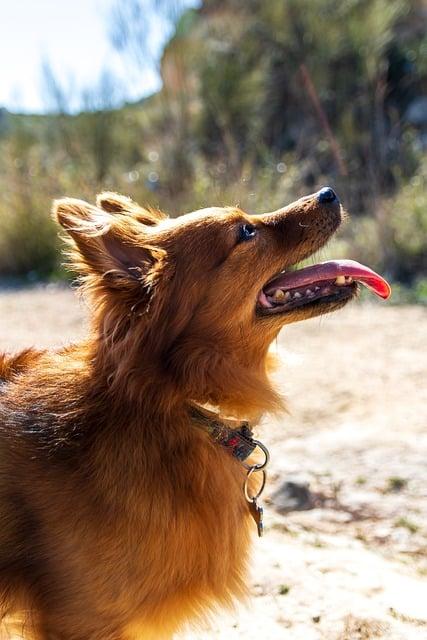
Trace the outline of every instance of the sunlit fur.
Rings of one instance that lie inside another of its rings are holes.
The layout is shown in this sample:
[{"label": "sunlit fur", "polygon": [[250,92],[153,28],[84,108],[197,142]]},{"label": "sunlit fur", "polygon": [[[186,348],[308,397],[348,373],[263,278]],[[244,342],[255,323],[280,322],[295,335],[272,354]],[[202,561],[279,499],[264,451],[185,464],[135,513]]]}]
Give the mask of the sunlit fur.
[{"label": "sunlit fur", "polygon": [[[256,300],[261,287],[275,274],[307,256],[324,244],[341,222],[341,207],[320,205],[312,195],[274,213],[252,216],[236,208],[212,208],[170,220],[158,211],[145,209],[117,194],[101,194],[95,207],[79,200],[66,199],[55,202],[54,215],[68,233],[71,265],[81,276],[83,288],[92,304],[91,328],[86,341],[55,351],[37,352],[30,349],[15,356],[0,356],[0,590],[4,623],[3,637],[13,636],[15,626],[23,637],[47,640],[109,640],[169,638],[180,626],[244,595],[250,535],[255,530],[242,492],[243,466],[189,419],[188,403],[212,404],[221,415],[252,419],[283,408],[282,399],[268,379],[268,347],[284,324],[334,308],[334,304],[266,318],[256,316]],[[239,243],[239,227],[245,221],[258,226],[255,238]]]}]

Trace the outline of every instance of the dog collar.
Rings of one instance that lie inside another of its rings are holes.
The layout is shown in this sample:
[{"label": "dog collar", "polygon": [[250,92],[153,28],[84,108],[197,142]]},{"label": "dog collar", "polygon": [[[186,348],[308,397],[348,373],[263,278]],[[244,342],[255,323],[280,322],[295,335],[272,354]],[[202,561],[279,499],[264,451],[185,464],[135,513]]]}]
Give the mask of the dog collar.
[{"label": "dog collar", "polygon": [[201,427],[209,433],[213,440],[224,447],[238,460],[243,464],[257,447],[258,442],[253,439],[253,434],[247,421],[238,422],[236,427],[236,422],[229,420],[219,420],[215,414],[204,409],[192,405],[190,409],[191,416],[197,425]]},{"label": "dog collar", "polygon": [[[269,452],[263,443],[253,438],[253,433],[247,421],[237,422],[224,419],[219,420],[218,416],[212,412],[191,404],[190,409],[190,415],[196,425],[202,428],[209,433],[213,440],[222,446],[245,467],[247,471],[243,489],[244,496],[249,506],[249,511],[257,526],[259,538],[263,535],[264,530],[263,519],[263,507],[258,505],[258,500],[264,490],[266,482],[266,470],[269,460]],[[258,447],[264,455],[264,461],[257,463],[249,464],[245,461]],[[249,485],[252,474],[261,472],[261,482],[257,491],[252,494]]]}]

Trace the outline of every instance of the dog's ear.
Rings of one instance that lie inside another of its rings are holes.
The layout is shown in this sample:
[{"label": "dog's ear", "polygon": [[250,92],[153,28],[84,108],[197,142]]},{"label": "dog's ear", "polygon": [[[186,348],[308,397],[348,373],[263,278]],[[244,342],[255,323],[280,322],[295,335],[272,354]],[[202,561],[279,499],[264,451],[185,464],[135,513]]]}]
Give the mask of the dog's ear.
[{"label": "dog's ear", "polygon": [[167,217],[165,214],[158,210],[150,208],[142,208],[128,197],[117,194],[113,192],[103,192],[97,196],[96,202],[98,207],[105,211],[113,214],[115,213],[131,215],[142,224],[151,226],[156,224]]},{"label": "dog's ear", "polygon": [[115,216],[99,208],[77,199],[65,198],[54,202],[53,215],[72,238],[73,246],[70,253],[72,269],[84,275],[98,274],[106,286],[114,288],[129,288],[141,285],[148,289],[153,285],[154,274],[158,276],[160,264],[165,260],[165,252],[153,244],[137,223],[128,217]]}]

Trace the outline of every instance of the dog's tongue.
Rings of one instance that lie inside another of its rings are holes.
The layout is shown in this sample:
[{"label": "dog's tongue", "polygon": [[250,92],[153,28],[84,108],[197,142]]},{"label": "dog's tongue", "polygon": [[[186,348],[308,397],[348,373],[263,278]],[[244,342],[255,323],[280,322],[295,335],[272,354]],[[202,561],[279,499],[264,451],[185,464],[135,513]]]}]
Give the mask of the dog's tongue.
[{"label": "dog's tongue", "polygon": [[279,288],[282,289],[290,289],[309,285],[314,282],[328,280],[334,280],[339,276],[351,277],[355,280],[363,284],[380,297],[387,299],[391,294],[391,288],[386,280],[369,268],[353,260],[334,260],[322,263],[291,272],[284,272],[272,280],[264,287],[264,291],[268,294]]}]

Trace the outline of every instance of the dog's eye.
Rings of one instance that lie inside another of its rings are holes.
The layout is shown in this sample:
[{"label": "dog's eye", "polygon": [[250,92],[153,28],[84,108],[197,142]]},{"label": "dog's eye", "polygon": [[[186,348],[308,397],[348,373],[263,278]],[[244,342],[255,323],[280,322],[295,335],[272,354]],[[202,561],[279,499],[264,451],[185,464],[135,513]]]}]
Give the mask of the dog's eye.
[{"label": "dog's eye", "polygon": [[257,229],[254,225],[249,223],[244,223],[246,224],[241,225],[239,232],[239,241],[246,241],[252,239],[256,234]]}]

